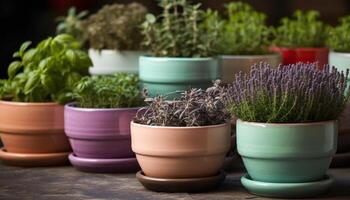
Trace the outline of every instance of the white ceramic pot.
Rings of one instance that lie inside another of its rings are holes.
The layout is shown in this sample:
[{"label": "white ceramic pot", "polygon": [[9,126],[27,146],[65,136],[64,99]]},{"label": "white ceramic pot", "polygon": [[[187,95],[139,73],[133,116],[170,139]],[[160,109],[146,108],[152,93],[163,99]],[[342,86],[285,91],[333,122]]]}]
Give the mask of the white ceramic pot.
[{"label": "white ceramic pot", "polygon": [[222,81],[225,83],[230,83],[234,80],[234,76],[235,74],[240,72],[241,71],[245,73],[249,73],[252,65],[259,62],[265,62],[269,63],[272,67],[277,67],[281,62],[281,56],[278,54],[268,54],[264,55],[224,55],[220,56],[220,63],[222,67]]},{"label": "white ceramic pot", "polygon": [[139,56],[145,54],[145,52],[137,51],[129,51],[105,50],[101,50],[89,49],[89,55],[91,59],[93,64],[94,65],[90,67],[89,71],[91,75],[104,75],[113,74],[119,72],[138,73],[138,62]]}]

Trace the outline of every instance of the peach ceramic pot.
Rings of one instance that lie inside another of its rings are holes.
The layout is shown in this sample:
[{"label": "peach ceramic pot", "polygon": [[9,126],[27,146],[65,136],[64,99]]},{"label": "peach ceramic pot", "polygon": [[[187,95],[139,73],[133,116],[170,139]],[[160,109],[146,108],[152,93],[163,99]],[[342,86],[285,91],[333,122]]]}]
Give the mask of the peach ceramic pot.
[{"label": "peach ceramic pot", "polygon": [[143,125],[132,122],[131,127],[132,150],[136,153],[136,157],[144,173],[148,176],[156,178],[169,178],[173,179],[186,178],[192,178],[207,177],[217,175],[223,164],[227,153],[229,151],[231,144],[230,123],[218,125],[197,127],[168,127]]},{"label": "peach ceramic pot", "polygon": [[64,107],[56,103],[28,103],[5,101],[0,101],[0,135],[5,148],[7,152],[16,153],[53,153],[70,151],[70,146],[67,138],[64,132]]}]

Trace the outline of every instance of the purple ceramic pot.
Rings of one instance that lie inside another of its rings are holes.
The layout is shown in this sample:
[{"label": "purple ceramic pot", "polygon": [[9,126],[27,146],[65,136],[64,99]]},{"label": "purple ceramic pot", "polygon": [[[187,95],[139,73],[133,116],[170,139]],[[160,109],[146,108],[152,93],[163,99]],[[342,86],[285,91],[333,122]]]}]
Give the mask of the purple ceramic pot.
[{"label": "purple ceramic pot", "polygon": [[102,158],[106,159],[111,158],[129,158],[135,156],[131,149],[130,123],[139,108],[129,108],[107,109],[101,109],[79,108],[76,103],[70,103],[65,106],[64,114],[65,132],[68,137],[75,156],[82,158]]}]

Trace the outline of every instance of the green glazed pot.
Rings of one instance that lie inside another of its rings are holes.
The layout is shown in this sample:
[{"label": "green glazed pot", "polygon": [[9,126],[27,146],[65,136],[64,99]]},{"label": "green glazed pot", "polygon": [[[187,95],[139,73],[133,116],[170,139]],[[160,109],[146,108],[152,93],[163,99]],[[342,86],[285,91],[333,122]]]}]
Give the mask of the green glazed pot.
[{"label": "green glazed pot", "polygon": [[253,180],[272,183],[301,183],[321,180],[325,178],[327,170],[336,151],[337,145],[337,121],[330,121],[311,123],[277,124],[246,122],[239,120],[237,122],[237,148],[239,153],[242,157],[245,166],[249,175]]},{"label": "green glazed pot", "polygon": [[183,58],[161,57],[157,57],[141,56],[139,60],[139,76],[144,88],[148,88],[149,96],[155,96],[159,94],[167,94],[179,90],[186,90],[190,88],[200,88],[205,89],[212,85],[212,81],[221,78],[221,71],[216,58]]}]

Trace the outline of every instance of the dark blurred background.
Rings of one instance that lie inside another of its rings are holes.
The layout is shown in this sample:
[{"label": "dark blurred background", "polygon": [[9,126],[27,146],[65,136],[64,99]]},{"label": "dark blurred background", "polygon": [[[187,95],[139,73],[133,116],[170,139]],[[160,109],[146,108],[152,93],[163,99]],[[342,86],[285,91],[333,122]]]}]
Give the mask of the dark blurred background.
[{"label": "dark blurred background", "polygon": [[[130,3],[132,0],[34,0],[30,1],[20,0],[0,0],[0,22],[1,26],[0,33],[0,38],[1,42],[0,49],[0,78],[6,77],[7,66],[11,62],[13,52],[17,50],[22,42],[30,40],[35,43],[51,35],[55,34],[55,29],[56,25],[55,18],[61,15],[66,15],[67,9],[71,6],[75,6],[79,11],[85,9],[93,13],[105,4],[116,3]],[[306,10],[313,9],[317,10],[321,13],[321,17],[327,24],[336,25],[338,17],[350,14],[350,0],[245,0],[258,10],[264,12],[268,15],[268,21],[269,25],[278,25],[280,17],[289,16],[296,9]],[[227,0],[193,0],[193,2],[201,2],[204,8],[210,8],[222,11],[224,3],[232,2]],[[149,8],[150,12],[156,13],[160,12],[156,0],[140,0],[136,1],[141,3]]]}]

